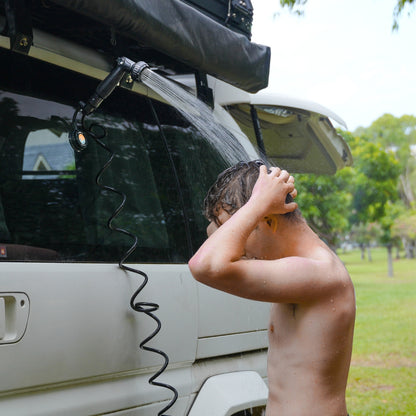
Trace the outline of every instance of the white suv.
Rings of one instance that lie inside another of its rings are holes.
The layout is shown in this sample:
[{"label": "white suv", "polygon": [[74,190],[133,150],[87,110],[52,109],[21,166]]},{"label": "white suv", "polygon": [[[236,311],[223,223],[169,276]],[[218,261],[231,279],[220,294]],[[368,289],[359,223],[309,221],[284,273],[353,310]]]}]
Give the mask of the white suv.
[{"label": "white suv", "polygon": [[[110,230],[107,224],[123,198],[96,185],[96,177],[113,153],[114,159],[102,174],[101,182],[126,195],[126,204],[113,223],[137,237],[137,247],[124,263],[148,275],[148,282],[133,303],[147,302],[161,306],[152,312],[163,323],[160,332],[146,344],[169,355],[169,366],[156,381],[170,384],[179,394],[168,414],[198,416],[259,415],[267,400],[266,364],[268,305],[232,297],[194,282],[186,263],[205,238],[206,221],[201,214],[202,201],[209,186],[228,163],[221,150],[202,138],[196,129],[156,93],[138,83],[117,88],[87,120],[101,126],[93,128],[96,134],[107,132],[103,139],[110,153],[88,137],[86,149],[77,153],[67,141],[78,102],[89,97],[111,68],[106,50],[71,41],[71,24],[77,30],[90,29],[72,22],[65,31],[65,16],[76,16],[50,2],[32,2],[33,36],[28,45],[10,27],[10,7],[20,2],[6,0],[4,21],[9,23],[0,38],[0,357],[0,414],[7,416],[155,415],[172,400],[172,390],[149,384],[149,379],[164,364],[161,355],[138,348],[154,330],[157,323],[146,314],[132,310],[129,300],[146,277],[124,270],[117,265],[134,243],[129,235]],[[233,133],[244,149],[245,159],[262,157],[294,172],[332,173],[351,162],[350,152],[329,121],[338,117],[319,106],[282,97],[248,93],[209,75],[204,90],[212,92],[215,120]],[[190,92],[198,90],[194,75],[174,65],[163,69],[171,79]],[[46,15],[54,17],[46,26]],[[156,63],[160,57],[156,54],[152,58]]]}]

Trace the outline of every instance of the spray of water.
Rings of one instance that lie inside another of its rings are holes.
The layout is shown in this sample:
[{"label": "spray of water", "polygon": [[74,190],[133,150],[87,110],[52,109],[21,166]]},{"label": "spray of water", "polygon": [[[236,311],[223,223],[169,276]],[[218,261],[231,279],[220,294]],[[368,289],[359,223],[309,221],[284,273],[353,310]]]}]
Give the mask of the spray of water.
[{"label": "spray of water", "polygon": [[185,119],[197,129],[202,137],[214,146],[228,163],[233,164],[242,160],[247,160],[247,154],[243,147],[233,134],[218,121],[210,107],[190,93],[171,81],[159,75],[150,69],[146,67],[141,74],[141,81],[152,90],[158,94],[181,113]]}]

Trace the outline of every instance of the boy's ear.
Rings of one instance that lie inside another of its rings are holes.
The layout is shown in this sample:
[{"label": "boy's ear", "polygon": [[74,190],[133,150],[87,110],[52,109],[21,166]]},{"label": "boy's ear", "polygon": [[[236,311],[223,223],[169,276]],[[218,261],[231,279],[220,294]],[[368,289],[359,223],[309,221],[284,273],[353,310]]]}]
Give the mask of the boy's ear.
[{"label": "boy's ear", "polygon": [[267,225],[270,227],[273,233],[276,232],[278,224],[278,221],[277,216],[273,215],[263,218],[265,219]]}]

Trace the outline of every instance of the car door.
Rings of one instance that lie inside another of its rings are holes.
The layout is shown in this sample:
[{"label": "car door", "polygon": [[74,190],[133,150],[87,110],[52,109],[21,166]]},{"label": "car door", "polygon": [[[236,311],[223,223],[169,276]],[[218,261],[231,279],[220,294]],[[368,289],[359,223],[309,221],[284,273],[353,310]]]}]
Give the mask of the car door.
[{"label": "car door", "polygon": [[[149,344],[168,353],[171,365],[167,377],[181,389],[175,414],[186,408],[193,388],[189,368],[195,359],[197,340],[197,290],[186,264],[190,252],[183,209],[166,147],[161,138],[147,98],[119,89],[86,124],[94,123],[90,133],[83,131],[89,143],[84,152],[76,152],[69,146],[68,133],[72,127],[72,116],[79,100],[93,91],[98,82],[85,76],[0,49],[1,68],[0,85],[0,234],[0,360],[2,367],[0,382],[0,414],[41,416],[61,414],[72,415],[101,414],[139,407],[140,414],[148,414],[143,406],[167,400],[172,394],[165,389],[152,387],[147,381],[164,363],[159,355],[139,349],[139,345],[155,330],[157,323],[147,314],[134,312],[130,305],[131,296],[144,281],[144,273],[149,277],[148,283],[133,303],[144,302],[161,305],[154,313],[162,323],[162,330]],[[127,196],[122,210],[114,219],[114,226],[137,236],[137,247],[125,262],[142,274],[122,270],[118,264],[135,242],[131,236],[109,229],[108,222],[123,202],[120,192]],[[177,125],[175,113],[165,105],[154,102],[154,109],[163,123],[180,134],[183,127]],[[118,191],[105,190],[97,184],[97,175],[109,160],[113,159],[98,181]],[[100,146],[93,137],[100,136],[110,150]]]}]

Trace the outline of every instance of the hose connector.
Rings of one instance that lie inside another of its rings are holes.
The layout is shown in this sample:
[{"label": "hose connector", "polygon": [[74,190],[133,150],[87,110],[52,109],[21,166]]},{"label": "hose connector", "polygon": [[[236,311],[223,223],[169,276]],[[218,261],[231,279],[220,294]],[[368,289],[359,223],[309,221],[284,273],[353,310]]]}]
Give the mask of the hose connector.
[{"label": "hose connector", "polygon": [[86,103],[81,110],[84,115],[89,115],[98,108],[101,104],[113,91],[119,84],[126,73],[130,74],[133,80],[138,81],[143,70],[149,67],[149,65],[143,61],[135,62],[125,57],[118,57],[116,65],[103,81],[101,81],[96,90]]},{"label": "hose connector", "polygon": [[142,73],[144,69],[149,68],[149,66],[146,62],[142,61],[137,61],[139,62],[134,63],[130,70],[130,74],[135,81],[139,81]]}]

